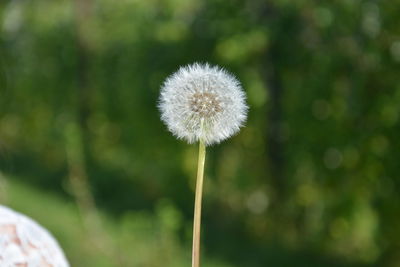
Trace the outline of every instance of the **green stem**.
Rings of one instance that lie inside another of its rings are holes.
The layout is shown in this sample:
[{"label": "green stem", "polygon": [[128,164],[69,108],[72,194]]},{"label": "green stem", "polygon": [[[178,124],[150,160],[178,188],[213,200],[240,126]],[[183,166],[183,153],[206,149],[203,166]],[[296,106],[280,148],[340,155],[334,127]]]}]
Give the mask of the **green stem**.
[{"label": "green stem", "polygon": [[195,200],[194,214],[193,237],[192,260],[192,267],[200,267],[200,239],[201,217],[201,209],[202,197],[203,185],[204,169],[206,152],[206,148],[204,142],[200,139],[199,146],[198,166],[197,177],[196,187]]}]

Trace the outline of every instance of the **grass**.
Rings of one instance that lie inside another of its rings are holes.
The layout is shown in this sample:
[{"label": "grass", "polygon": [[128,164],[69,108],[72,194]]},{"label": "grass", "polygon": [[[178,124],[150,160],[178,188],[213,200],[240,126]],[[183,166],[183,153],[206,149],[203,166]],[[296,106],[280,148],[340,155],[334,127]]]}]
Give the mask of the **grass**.
[{"label": "grass", "polygon": [[[107,267],[112,266],[157,267],[161,266],[176,267],[190,266],[190,239],[187,244],[182,245],[182,241],[178,239],[178,231],[182,223],[181,216],[178,210],[166,200],[161,201],[154,212],[142,211],[128,211],[120,218],[113,218],[106,213],[99,211],[105,238],[106,246],[109,251],[100,248],[93,240],[84,225],[83,220],[75,203],[58,195],[27,184],[22,183],[17,179],[9,177],[5,178],[0,176],[3,195],[0,198],[3,204],[8,206],[17,211],[25,214],[38,222],[52,233],[59,242],[72,266],[76,267],[85,266]],[[231,266],[206,257],[203,263],[204,267],[227,267]]]}]

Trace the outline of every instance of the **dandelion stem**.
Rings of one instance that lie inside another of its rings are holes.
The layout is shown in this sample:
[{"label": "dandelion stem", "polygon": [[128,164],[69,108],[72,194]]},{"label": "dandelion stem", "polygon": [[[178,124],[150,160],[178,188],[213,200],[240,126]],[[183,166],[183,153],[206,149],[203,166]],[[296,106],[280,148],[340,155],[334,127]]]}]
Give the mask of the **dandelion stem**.
[{"label": "dandelion stem", "polygon": [[202,197],[203,185],[204,169],[206,152],[206,148],[203,141],[200,139],[199,146],[198,166],[197,177],[195,197],[194,218],[193,233],[193,237],[192,260],[192,267],[200,267],[200,240],[201,218],[201,213]]}]

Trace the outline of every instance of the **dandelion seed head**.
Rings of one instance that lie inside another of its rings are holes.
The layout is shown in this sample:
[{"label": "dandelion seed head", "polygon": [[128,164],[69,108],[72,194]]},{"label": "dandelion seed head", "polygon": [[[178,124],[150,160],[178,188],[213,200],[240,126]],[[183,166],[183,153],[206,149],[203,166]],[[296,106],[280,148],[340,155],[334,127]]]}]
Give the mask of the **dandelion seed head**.
[{"label": "dandelion seed head", "polygon": [[161,118],[174,135],[191,143],[203,140],[206,145],[218,143],[238,132],[240,128],[246,120],[248,107],[247,108],[245,95],[239,82],[235,77],[223,69],[215,66],[195,63],[181,68],[176,72],[166,79],[162,87],[159,102],[159,108],[161,112]]},{"label": "dandelion seed head", "polygon": [[0,266],[37,266],[60,267],[69,267],[69,264],[66,259],[63,252],[56,241],[49,232],[37,223],[28,217],[4,206],[0,205]]}]

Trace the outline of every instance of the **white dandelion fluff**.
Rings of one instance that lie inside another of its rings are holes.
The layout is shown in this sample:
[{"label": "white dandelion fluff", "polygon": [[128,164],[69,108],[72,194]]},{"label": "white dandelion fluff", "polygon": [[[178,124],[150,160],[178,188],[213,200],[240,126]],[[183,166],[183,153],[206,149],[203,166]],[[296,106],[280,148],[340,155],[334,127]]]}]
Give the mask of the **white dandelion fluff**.
[{"label": "white dandelion fluff", "polygon": [[218,143],[238,132],[240,128],[246,120],[248,108],[245,99],[245,95],[239,82],[235,77],[223,69],[215,66],[195,63],[181,68],[167,79],[162,86],[159,104],[159,108],[161,112],[161,118],[172,133],[180,139],[184,139],[191,143],[201,140],[207,145]]},{"label": "white dandelion fluff", "polygon": [[34,267],[44,266],[51,267],[68,267],[69,265],[64,255],[57,242],[46,229],[45,229],[31,219],[6,207],[0,205],[0,266],[4,266],[15,267],[19,266]]}]

